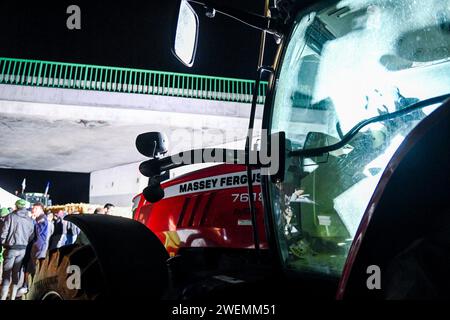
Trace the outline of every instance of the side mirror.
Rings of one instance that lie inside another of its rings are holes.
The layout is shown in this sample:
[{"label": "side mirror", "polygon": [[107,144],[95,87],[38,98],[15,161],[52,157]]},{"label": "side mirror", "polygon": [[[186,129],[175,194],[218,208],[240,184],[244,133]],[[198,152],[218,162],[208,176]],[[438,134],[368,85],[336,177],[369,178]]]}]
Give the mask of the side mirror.
[{"label": "side mirror", "polygon": [[176,21],[176,29],[173,41],[173,53],[183,64],[189,67],[192,67],[195,60],[198,38],[199,21],[197,15],[187,0],[181,0],[179,3],[178,17]]},{"label": "side mirror", "polygon": [[168,152],[168,138],[164,134],[157,132],[150,132],[139,135],[136,140],[136,147],[139,152],[143,155],[150,158],[154,158],[162,156]]},{"label": "side mirror", "polygon": [[[307,151],[310,150],[325,148],[336,144],[341,141],[337,138],[332,136],[325,133],[319,132],[309,132],[305,140],[303,150]],[[325,152],[321,155],[310,157],[305,157],[312,159],[316,163],[324,163],[328,161],[329,155],[336,157],[346,154],[350,153],[353,149],[351,146],[347,145],[337,150]]]},{"label": "side mirror", "polygon": [[[148,132],[138,136],[136,140],[136,148],[144,156],[151,158],[148,162],[154,165],[144,167],[148,170],[144,171],[150,178],[148,186],[143,190],[143,194],[146,200],[154,204],[164,198],[164,191],[161,187],[160,183],[162,179],[160,167],[158,160],[168,152],[168,138],[164,134],[157,132]],[[142,172],[141,167],[140,170]]]},{"label": "side mirror", "polygon": [[165,195],[165,193],[160,184],[160,182],[158,178],[151,178],[149,184],[143,191],[144,198],[151,203],[156,203],[163,199]]},{"label": "side mirror", "polygon": [[320,132],[309,132],[307,135],[305,140],[303,149],[305,150],[319,148],[326,147],[334,144],[339,142],[339,139],[336,138],[327,134]]}]

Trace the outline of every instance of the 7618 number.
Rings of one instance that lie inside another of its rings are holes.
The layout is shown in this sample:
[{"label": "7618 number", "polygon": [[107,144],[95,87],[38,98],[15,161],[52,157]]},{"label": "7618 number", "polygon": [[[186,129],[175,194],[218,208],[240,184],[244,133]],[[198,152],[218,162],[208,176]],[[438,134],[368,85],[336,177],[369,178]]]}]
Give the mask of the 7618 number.
[{"label": "7618 number", "polygon": [[[245,203],[249,201],[249,194],[247,193],[242,193],[238,194],[232,194],[233,199],[233,203],[239,202],[244,203]],[[254,193],[253,195],[255,200],[262,202],[262,193]]]}]

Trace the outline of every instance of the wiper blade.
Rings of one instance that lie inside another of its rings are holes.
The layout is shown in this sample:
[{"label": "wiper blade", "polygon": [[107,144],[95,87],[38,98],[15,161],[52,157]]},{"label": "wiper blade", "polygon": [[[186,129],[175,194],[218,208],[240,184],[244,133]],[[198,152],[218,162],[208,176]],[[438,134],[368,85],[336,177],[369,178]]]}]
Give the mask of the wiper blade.
[{"label": "wiper blade", "polygon": [[360,122],[353,127],[347,134],[343,136],[342,140],[335,144],[329,146],[317,148],[303,150],[296,150],[289,152],[289,156],[314,157],[320,156],[327,153],[337,150],[343,147],[351,141],[356,135],[359,131],[368,125],[374,123],[393,119],[404,115],[425,107],[439,103],[443,102],[450,98],[450,94],[443,95],[420,101],[402,109],[398,111],[391,113],[385,114],[368,119]]}]

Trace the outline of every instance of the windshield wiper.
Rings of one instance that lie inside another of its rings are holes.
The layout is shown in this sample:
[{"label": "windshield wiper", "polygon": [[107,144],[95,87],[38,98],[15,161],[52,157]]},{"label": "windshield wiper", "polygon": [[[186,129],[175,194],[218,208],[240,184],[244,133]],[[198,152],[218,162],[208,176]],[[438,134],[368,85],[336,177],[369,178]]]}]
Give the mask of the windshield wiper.
[{"label": "windshield wiper", "polygon": [[290,156],[313,157],[317,157],[325,154],[339,149],[343,147],[351,141],[361,129],[365,127],[370,124],[374,123],[393,119],[404,115],[425,107],[435,104],[443,102],[450,98],[450,94],[443,95],[420,101],[393,113],[385,114],[368,119],[360,122],[356,125],[346,134],[342,138],[338,143],[329,146],[317,148],[290,151],[288,155]]}]

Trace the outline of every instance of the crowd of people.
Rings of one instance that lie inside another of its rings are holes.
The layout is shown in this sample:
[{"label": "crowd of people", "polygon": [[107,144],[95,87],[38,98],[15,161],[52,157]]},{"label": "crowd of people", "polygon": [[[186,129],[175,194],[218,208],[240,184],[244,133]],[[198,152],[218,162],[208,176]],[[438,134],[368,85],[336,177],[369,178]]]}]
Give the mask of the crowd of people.
[{"label": "crowd of people", "polygon": [[[60,248],[63,246],[74,244],[80,235],[80,229],[72,223],[64,220],[65,216],[72,214],[80,214],[75,211],[68,211],[60,210],[55,214],[50,211],[45,212],[44,206],[40,203],[36,203],[32,205],[31,210],[27,210],[27,201],[20,199],[15,204],[16,210],[0,207],[0,262],[1,284],[0,299],[5,300],[10,296],[10,300],[14,300],[18,297],[28,292],[28,280],[30,275],[33,276],[35,272],[38,260],[46,259],[47,251]],[[115,205],[107,204],[102,208],[95,209],[95,214],[109,214]]]}]

